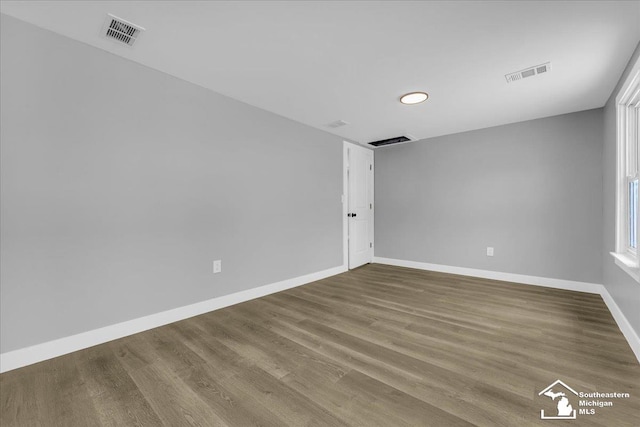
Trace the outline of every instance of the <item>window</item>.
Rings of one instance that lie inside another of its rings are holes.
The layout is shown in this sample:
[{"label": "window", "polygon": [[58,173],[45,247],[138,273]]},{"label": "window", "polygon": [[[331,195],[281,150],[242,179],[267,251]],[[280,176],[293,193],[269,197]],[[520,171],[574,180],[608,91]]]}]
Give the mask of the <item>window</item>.
[{"label": "window", "polygon": [[616,264],[633,277],[636,281],[640,282],[640,253],[638,249],[639,203],[638,191],[640,175],[639,165],[640,117],[640,58],[636,63],[616,98],[617,134],[617,179],[616,202],[616,251],[611,253],[615,259]]},{"label": "window", "polygon": [[637,221],[637,214],[638,192],[638,178],[634,177],[629,183],[628,214],[628,227],[629,232],[628,235],[628,239],[629,251],[637,251],[637,233],[636,229]]}]

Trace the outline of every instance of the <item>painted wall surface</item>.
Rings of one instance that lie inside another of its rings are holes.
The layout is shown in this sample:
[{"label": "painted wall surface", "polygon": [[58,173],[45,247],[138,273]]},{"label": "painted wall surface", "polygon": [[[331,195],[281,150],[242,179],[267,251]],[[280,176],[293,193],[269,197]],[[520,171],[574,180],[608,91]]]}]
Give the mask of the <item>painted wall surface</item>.
[{"label": "painted wall surface", "polygon": [[[375,192],[376,256],[445,265],[597,283],[602,283],[601,240],[602,214],[602,108],[429,139],[376,151]],[[486,247],[495,247],[495,257],[486,257]]]},{"label": "painted wall surface", "polygon": [[[342,139],[228,98],[97,49],[3,15],[1,19],[1,222],[0,352],[5,352],[274,282],[342,265]],[[212,275],[212,260],[222,259],[222,274]]]},{"label": "painted wall surface", "polygon": [[615,229],[616,157],[616,110],[615,99],[623,83],[640,55],[640,44],[632,56],[628,65],[619,82],[605,106],[604,111],[603,188],[604,215],[603,240],[603,283],[637,334],[640,335],[640,285],[615,264],[610,252],[615,251]]}]

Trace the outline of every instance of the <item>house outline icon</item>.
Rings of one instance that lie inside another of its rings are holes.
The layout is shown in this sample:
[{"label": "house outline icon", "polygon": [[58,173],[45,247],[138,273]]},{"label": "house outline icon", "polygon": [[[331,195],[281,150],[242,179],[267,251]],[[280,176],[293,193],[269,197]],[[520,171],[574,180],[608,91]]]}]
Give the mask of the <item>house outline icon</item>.
[{"label": "house outline icon", "polygon": [[[558,378],[557,380],[538,393],[539,396],[551,389],[555,386],[559,384],[577,396],[579,396],[577,392]],[[573,409],[572,414],[567,416],[545,416],[544,409],[541,409],[541,413],[540,415],[541,419],[576,419],[576,411],[577,410]]]}]

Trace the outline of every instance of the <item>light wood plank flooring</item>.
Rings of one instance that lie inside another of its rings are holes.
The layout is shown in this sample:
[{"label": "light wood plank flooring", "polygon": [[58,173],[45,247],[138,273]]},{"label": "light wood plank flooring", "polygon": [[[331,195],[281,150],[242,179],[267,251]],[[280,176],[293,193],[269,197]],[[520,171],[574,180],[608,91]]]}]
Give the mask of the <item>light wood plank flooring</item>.
[{"label": "light wood plank flooring", "polygon": [[[631,393],[629,399],[615,399],[613,407],[595,408],[596,415],[577,415],[576,426],[640,426],[640,366],[599,295],[567,291],[373,264],[327,279],[118,340],[0,375],[1,426],[325,426],[500,426],[556,425],[562,421],[540,421],[540,410],[554,414],[556,401],[537,394],[558,378],[577,391]],[[579,409],[577,397],[568,392],[573,409]]]}]

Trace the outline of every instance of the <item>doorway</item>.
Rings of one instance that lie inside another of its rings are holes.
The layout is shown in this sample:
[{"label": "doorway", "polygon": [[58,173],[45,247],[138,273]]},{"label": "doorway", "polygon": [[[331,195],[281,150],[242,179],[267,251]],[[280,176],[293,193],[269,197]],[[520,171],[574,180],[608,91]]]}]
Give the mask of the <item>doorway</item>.
[{"label": "doorway", "polygon": [[374,215],[374,155],[373,151],[358,145],[344,141],[343,151],[343,213],[344,217],[343,224],[345,264],[350,270],[373,261]]}]

